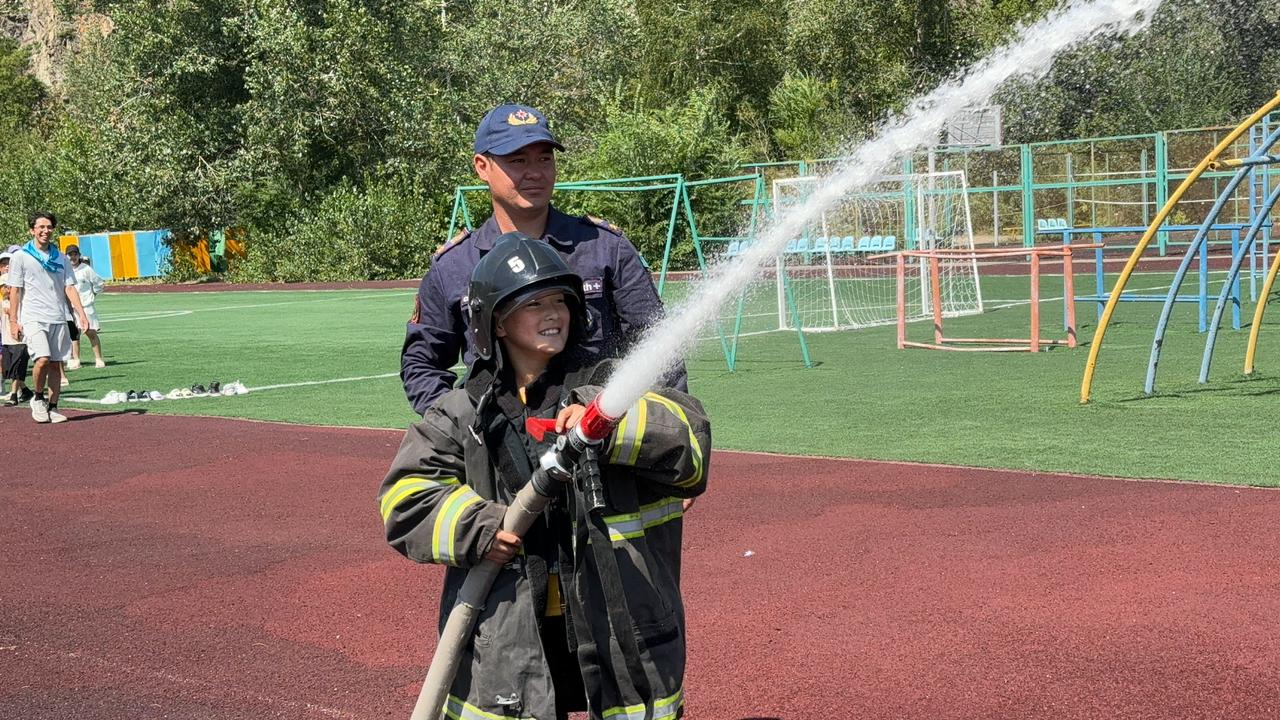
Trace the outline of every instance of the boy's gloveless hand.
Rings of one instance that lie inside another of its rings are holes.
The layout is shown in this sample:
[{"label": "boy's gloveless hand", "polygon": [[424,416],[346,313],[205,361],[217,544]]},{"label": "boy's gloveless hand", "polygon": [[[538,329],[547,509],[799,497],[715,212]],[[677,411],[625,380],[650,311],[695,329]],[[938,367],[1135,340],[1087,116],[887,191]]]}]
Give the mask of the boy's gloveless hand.
[{"label": "boy's gloveless hand", "polygon": [[562,434],[567,430],[577,425],[585,414],[586,410],[585,406],[575,403],[564,408],[557,413],[556,419],[555,432],[558,434]]},{"label": "boy's gloveless hand", "polygon": [[518,552],[522,542],[519,536],[504,530],[498,530],[489,551],[485,554],[484,559],[498,564],[505,564],[511,561]]}]

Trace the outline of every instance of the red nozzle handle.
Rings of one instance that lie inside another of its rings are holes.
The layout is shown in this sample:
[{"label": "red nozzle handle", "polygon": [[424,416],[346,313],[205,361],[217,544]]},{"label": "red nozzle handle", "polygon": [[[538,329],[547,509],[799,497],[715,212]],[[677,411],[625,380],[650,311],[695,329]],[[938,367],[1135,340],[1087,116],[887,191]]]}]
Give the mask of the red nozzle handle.
[{"label": "red nozzle handle", "polygon": [[526,419],[526,430],[536,441],[541,442],[546,434],[546,433],[555,431],[556,421],[554,418],[549,419],[535,418],[531,417]]},{"label": "red nozzle handle", "polygon": [[[577,427],[583,438],[590,443],[598,443],[607,437],[619,420],[610,417],[600,410],[598,402],[594,401],[587,406],[585,414]],[[541,442],[547,433],[555,433],[556,419],[526,418],[526,430],[536,441]]]}]

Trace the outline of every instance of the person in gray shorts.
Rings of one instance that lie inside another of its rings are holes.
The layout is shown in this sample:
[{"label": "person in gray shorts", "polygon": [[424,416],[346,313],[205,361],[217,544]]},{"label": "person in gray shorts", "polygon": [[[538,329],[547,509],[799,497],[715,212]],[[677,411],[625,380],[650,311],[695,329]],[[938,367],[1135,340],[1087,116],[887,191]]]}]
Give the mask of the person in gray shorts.
[{"label": "person in gray shorts", "polygon": [[76,323],[83,328],[89,324],[79,296],[70,262],[51,242],[57,219],[50,213],[37,211],[31,218],[29,224],[32,239],[11,259],[8,285],[10,289],[9,324],[14,335],[25,339],[30,357],[34,361],[33,374],[35,396],[29,401],[33,419],[41,423],[60,423],[67,419],[56,410],[64,364],[71,356],[70,336],[65,318],[65,304],[69,301],[74,311]]}]

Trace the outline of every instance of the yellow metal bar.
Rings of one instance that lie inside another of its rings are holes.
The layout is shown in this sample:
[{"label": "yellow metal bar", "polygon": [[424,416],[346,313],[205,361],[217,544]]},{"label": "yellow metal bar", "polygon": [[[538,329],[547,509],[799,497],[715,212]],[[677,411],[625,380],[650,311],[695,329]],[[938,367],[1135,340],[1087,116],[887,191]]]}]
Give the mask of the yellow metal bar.
[{"label": "yellow metal bar", "polygon": [[1235,141],[1280,104],[1280,90],[1276,95],[1220,141],[1207,156],[1202,160],[1180,184],[1151,222],[1131,254],[1113,288],[1091,342],[1080,392],[1080,404],[1089,402],[1093,377],[1105,332],[1129,278],[1135,269],[1144,251],[1161,226],[1185,193],[1219,156],[1229,148]]},{"label": "yellow metal bar", "polygon": [[1244,368],[1244,375],[1252,375],[1255,370],[1254,366],[1256,353],[1256,349],[1262,321],[1268,298],[1280,267],[1280,252],[1276,254],[1261,289],[1254,314],[1247,347]]},{"label": "yellow metal bar", "polygon": [[1210,163],[1209,170],[1217,171],[1232,168],[1240,167],[1243,163],[1243,159],[1236,158],[1238,159],[1231,159],[1215,161]]}]

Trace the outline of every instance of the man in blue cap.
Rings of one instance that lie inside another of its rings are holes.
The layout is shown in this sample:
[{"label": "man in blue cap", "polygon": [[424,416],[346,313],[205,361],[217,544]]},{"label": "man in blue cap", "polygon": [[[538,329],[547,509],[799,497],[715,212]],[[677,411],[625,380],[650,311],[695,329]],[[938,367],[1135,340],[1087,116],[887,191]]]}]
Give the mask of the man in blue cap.
[{"label": "man in blue cap", "polygon": [[[452,369],[464,349],[464,361],[469,367],[474,352],[466,335],[467,321],[462,305],[473,268],[500,235],[516,231],[551,244],[581,278],[591,321],[584,345],[601,358],[621,356],[644,329],[660,317],[663,309],[646,266],[636,249],[614,225],[590,216],[572,217],[551,207],[551,196],[556,180],[556,152],[564,149],[551,132],[545,116],[529,106],[505,103],[487,113],[475,134],[473,165],[478,177],[489,186],[493,214],[478,228],[460,233],[435,253],[432,266],[421,282],[402,349],[401,377],[408,400],[418,414],[425,414],[434,400],[452,388],[457,379]],[[686,388],[685,370],[681,364],[667,381],[681,390]]]}]

